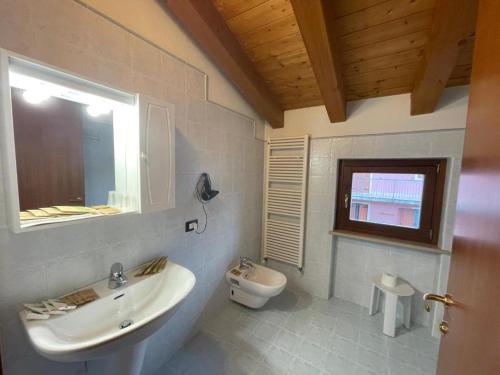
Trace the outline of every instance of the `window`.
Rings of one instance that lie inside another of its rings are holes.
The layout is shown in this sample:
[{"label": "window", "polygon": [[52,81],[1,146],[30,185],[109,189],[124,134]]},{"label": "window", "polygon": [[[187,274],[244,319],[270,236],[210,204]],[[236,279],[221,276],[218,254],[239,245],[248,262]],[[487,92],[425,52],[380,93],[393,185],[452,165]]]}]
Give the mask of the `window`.
[{"label": "window", "polygon": [[445,175],[446,159],[409,159],[407,160],[341,160],[339,166],[339,175],[336,220],[336,229],[360,232],[388,237],[393,237],[406,240],[436,244],[438,239]]}]

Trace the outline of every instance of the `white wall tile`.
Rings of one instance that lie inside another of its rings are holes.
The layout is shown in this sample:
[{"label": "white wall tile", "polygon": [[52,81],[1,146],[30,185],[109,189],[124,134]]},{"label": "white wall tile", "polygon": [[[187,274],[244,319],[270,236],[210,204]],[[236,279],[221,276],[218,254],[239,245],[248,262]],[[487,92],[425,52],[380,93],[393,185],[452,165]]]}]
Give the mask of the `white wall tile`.
[{"label": "white wall tile", "polygon": [[[205,100],[205,75],[77,3],[43,0],[35,6],[28,0],[0,2],[0,46],[108,84],[116,88],[155,96],[175,104],[176,136],[176,209],[151,214],[115,216],[58,228],[14,235],[5,229],[4,180],[0,178],[0,329],[14,339],[1,344],[6,375],[40,373],[74,375],[85,373],[83,364],[60,364],[46,360],[31,352],[31,347],[21,330],[17,315],[21,302],[32,302],[48,297],[54,297],[106,277],[113,262],[122,262],[126,268],[133,267],[161,254],[191,269],[197,277],[197,283],[192,294],[181,308],[183,312],[156,333],[149,348],[144,374],[150,374],[163,364],[198,326],[197,321],[203,312],[205,318],[217,313],[228,302],[228,290],[224,278],[226,268],[240,255],[259,256],[261,226],[263,142],[254,138],[254,121]],[[196,218],[203,224],[203,212],[193,193],[198,176],[204,170],[210,172],[215,188],[221,191],[220,195],[207,205],[209,220],[207,231],[201,235],[184,233],[184,220]],[[65,17],[52,17],[63,13]]]},{"label": "white wall tile", "polygon": [[205,77],[206,77],[204,73],[194,68],[190,67],[186,67],[186,91],[187,97],[200,100],[205,100]]},{"label": "white wall tile", "polygon": [[[97,252],[91,251],[82,253],[69,257],[61,258],[47,264],[46,268],[48,291],[48,295],[52,297],[59,296],[94,282],[102,277],[102,267]],[[102,251],[108,250],[103,249]]]},{"label": "white wall tile", "polygon": [[325,157],[321,157],[311,156],[310,161],[310,167],[309,174],[312,176],[328,176],[330,173],[330,161],[329,159]]},{"label": "white wall tile", "polygon": [[[161,54],[161,74],[162,78],[166,81],[167,85],[174,89],[172,90],[182,94],[186,93],[187,79],[187,70],[186,65],[174,57],[166,54]],[[193,76],[189,79],[192,83],[194,78]],[[176,111],[178,110],[176,105]]]},{"label": "white wall tile", "polygon": [[[305,264],[303,274],[297,274],[291,268],[284,265],[273,265],[286,274],[290,285],[299,290],[303,290],[318,296],[329,297],[332,289],[333,295],[367,307],[372,277],[385,271],[398,273],[418,290],[414,300],[413,320],[425,324],[429,324],[429,314],[424,314],[418,304],[422,293],[444,287],[442,278],[438,277],[440,266],[440,257],[432,254],[424,254],[401,248],[342,238],[337,238],[334,242],[328,232],[332,228],[335,208],[336,175],[338,159],[361,158],[397,158],[448,157],[448,173],[441,233],[442,246],[450,250],[453,229],[458,181],[463,143],[463,130],[446,131],[348,137],[325,139],[315,139],[311,141],[310,168],[308,188],[306,234],[305,243]],[[321,275],[328,278],[327,283],[319,277],[317,264],[322,261],[330,271],[322,270]]]},{"label": "white wall tile", "polygon": [[325,139],[312,139],[310,143],[310,153],[316,157],[330,157],[332,149],[332,139],[328,138],[323,138]]}]

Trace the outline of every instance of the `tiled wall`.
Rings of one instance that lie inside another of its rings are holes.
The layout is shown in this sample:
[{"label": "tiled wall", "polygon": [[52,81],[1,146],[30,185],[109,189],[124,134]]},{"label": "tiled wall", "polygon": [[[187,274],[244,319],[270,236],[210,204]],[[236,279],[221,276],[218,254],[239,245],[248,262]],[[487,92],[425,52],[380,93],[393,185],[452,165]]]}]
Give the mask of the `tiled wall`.
[{"label": "tiled wall", "polygon": [[[65,364],[47,361],[34,352],[24,335],[17,316],[20,303],[58,295],[106,277],[113,262],[120,261],[127,267],[132,267],[160,254],[167,255],[174,261],[191,269],[197,276],[196,288],[170,322],[150,338],[143,374],[149,374],[166,361],[196,327],[198,319],[212,315],[228,301],[224,275],[226,268],[240,255],[258,258],[261,226],[263,143],[254,138],[254,121],[227,110],[205,100],[205,75],[73,1],[47,0],[6,0],[0,2],[0,47],[22,54],[121,89],[148,94],[174,103],[176,107],[176,208],[158,213],[107,218],[51,229],[15,235],[6,228],[3,173],[0,169],[0,330],[2,359],[7,375],[30,374],[83,374],[83,363]],[[202,171],[210,172],[214,185],[222,193],[208,205],[209,223],[204,235],[184,234],[184,220],[197,217],[203,225],[204,215],[193,195],[195,182]]]},{"label": "tiled wall", "polygon": [[311,140],[310,165],[308,191],[304,273],[300,273],[294,268],[275,262],[271,264],[288,275],[289,285],[295,288],[306,291],[320,297],[327,298],[333,295],[364,306],[369,304],[370,281],[373,276],[385,271],[391,271],[399,274],[416,288],[417,294],[414,299],[413,320],[423,324],[429,324],[432,315],[424,313],[419,303],[422,292],[433,291],[442,292],[446,288],[448,256],[423,253],[394,246],[378,245],[364,241],[341,238],[334,239],[327,233],[333,226],[335,207],[335,196],[338,160],[349,158],[404,158],[443,157],[448,158],[445,203],[441,227],[440,246],[445,249],[451,249],[458,182],[463,144],[463,130],[452,130],[415,133],[315,139]]}]

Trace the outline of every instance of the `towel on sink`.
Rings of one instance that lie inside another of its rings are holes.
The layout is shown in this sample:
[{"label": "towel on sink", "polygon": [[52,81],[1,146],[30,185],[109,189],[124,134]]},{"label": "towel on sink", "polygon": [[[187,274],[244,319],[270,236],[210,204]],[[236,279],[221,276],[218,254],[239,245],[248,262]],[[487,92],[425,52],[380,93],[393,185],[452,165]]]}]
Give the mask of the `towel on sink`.
[{"label": "towel on sink", "polygon": [[88,288],[70,294],[60,298],[60,301],[77,306],[81,306],[90,302],[94,301],[100,297],[96,293],[93,288]]},{"label": "towel on sink", "polygon": [[140,271],[136,273],[135,276],[142,276],[155,274],[160,272],[165,268],[168,258],[164,256],[162,256],[158,258],[151,261],[147,263],[138,270]]}]

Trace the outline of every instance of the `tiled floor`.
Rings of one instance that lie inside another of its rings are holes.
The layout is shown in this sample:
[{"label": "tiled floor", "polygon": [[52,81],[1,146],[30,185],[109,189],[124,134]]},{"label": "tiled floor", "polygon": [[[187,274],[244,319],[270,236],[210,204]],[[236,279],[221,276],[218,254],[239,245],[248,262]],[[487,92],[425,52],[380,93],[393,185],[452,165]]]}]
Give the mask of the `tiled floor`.
[{"label": "tiled floor", "polygon": [[232,303],[214,319],[204,324],[202,330],[154,375],[189,375],[288,374],[313,375],[317,374],[354,375],[434,375],[439,341],[431,337],[428,328],[414,326],[411,331],[400,329],[396,338],[390,338],[382,334],[382,315],[369,316],[367,310],[357,305],[337,299],[327,301],[285,290],[280,296],[273,299],[261,310],[251,310]]}]

